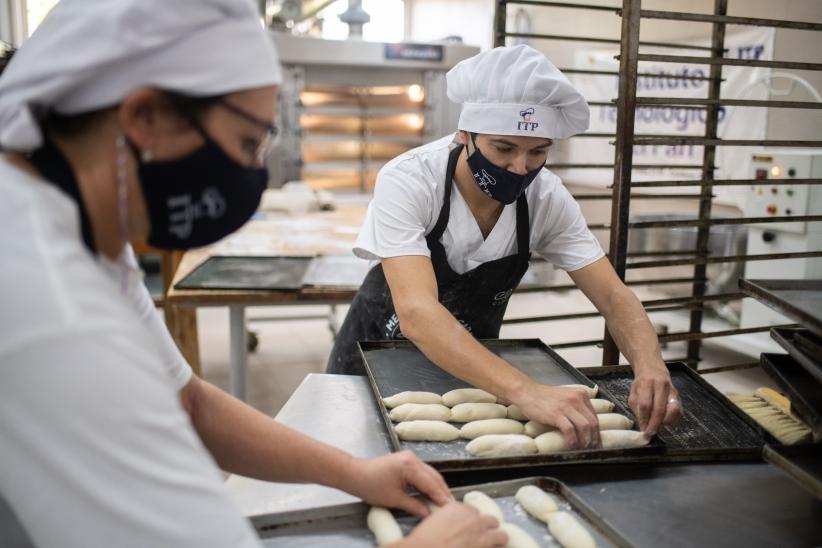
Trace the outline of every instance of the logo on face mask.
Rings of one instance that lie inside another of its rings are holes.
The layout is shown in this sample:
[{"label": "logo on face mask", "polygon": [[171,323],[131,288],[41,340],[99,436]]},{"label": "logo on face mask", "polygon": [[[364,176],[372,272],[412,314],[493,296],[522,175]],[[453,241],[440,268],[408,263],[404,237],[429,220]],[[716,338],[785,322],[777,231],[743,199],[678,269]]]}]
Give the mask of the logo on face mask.
[{"label": "logo on face mask", "polygon": [[208,187],[203,191],[199,203],[192,203],[192,198],[190,194],[184,194],[169,197],[167,203],[169,211],[169,231],[179,238],[184,240],[191,234],[194,221],[205,217],[215,219],[222,217],[226,209],[225,199],[215,187]]},{"label": "logo on face mask", "polygon": [[478,173],[473,174],[476,181],[482,190],[488,193],[488,187],[496,185],[496,180],[485,169],[481,169]]},{"label": "logo on face mask", "polygon": [[534,114],[535,110],[532,106],[519,112],[519,116],[523,119],[517,123],[517,129],[519,130],[534,131],[539,126],[539,122],[531,122],[531,118]]}]

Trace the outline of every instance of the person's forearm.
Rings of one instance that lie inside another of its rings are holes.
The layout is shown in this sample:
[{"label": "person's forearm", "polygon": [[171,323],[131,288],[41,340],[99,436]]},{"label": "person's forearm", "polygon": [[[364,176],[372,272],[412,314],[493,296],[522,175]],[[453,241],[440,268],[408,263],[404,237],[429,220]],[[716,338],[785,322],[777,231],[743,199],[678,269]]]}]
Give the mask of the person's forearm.
[{"label": "person's forearm", "polygon": [[205,381],[197,380],[198,385],[188,407],[193,424],[203,442],[223,470],[262,480],[284,482],[313,482],[343,489],[349,488],[353,458],[347,453],[306,436],[275,421]]},{"label": "person's forearm", "polygon": [[431,303],[426,306],[419,306],[409,315],[400,317],[400,326],[404,335],[415,344],[428,359],[453,375],[477,387],[510,401],[527,385],[533,382],[523,373],[484,347],[458,322],[448,310],[439,303]]},{"label": "person's forearm", "polygon": [[655,368],[664,367],[663,361],[657,335],[642,305],[635,295],[625,287],[623,290],[614,292],[610,299],[609,308],[605,315],[608,329],[620,350],[626,357],[636,373],[646,368]]}]

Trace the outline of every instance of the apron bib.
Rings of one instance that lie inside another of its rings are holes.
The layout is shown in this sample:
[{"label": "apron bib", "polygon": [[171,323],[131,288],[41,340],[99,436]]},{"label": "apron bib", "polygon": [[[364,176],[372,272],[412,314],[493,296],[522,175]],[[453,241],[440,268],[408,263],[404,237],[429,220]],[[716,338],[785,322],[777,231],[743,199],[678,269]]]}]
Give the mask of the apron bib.
[{"label": "apron bib", "polygon": [[[477,339],[498,337],[505,311],[511,295],[528,269],[530,256],[530,224],[528,206],[524,192],[518,199],[516,208],[517,253],[484,263],[462,274],[455,273],[448,263],[445,250],[440,240],[447,226],[450,213],[450,199],[456,163],[463,147],[459,146],[450,153],[446,174],[444,200],[436,225],[426,238],[437,283],[439,302]],[[357,341],[371,341],[404,339],[381,263],[370,270],[354,299],[334,344],[327,367],[327,373],[365,375],[365,370],[357,346]]]}]

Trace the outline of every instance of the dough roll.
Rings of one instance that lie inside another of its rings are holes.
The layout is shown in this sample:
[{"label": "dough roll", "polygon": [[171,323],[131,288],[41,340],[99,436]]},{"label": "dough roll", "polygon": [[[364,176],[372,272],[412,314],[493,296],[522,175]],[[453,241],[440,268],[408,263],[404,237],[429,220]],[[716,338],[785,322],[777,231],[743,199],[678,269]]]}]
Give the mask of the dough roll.
[{"label": "dough roll", "polygon": [[395,431],[400,439],[406,441],[452,441],[458,439],[460,435],[460,430],[448,423],[443,421],[425,420],[415,420],[411,421],[401,422],[395,425]]},{"label": "dough roll", "polygon": [[508,535],[508,541],[505,548],[540,548],[540,545],[525,531],[520,527],[512,523],[501,523],[500,528]]},{"label": "dough roll", "polygon": [[525,421],[530,420],[524,414],[518,406],[514,404],[507,406],[507,417],[512,419],[521,421]]},{"label": "dough roll", "polygon": [[442,400],[441,396],[433,392],[417,391],[404,391],[391,396],[383,398],[383,402],[387,408],[392,409],[406,403],[427,404],[441,404]]},{"label": "dough roll", "polygon": [[533,438],[520,434],[492,434],[478,437],[467,444],[466,448],[467,452],[473,456],[482,457],[497,457],[512,456],[534,454],[537,452],[537,446]]},{"label": "dough roll", "polygon": [[458,404],[451,408],[451,422],[468,422],[485,419],[504,418],[507,416],[507,410],[504,406],[493,403],[464,403]]},{"label": "dough roll", "polygon": [[600,432],[603,449],[625,449],[646,446],[650,441],[641,431],[627,430],[606,430]]},{"label": "dough roll", "polygon": [[406,403],[392,409],[389,414],[389,418],[394,422],[399,422],[415,420],[432,420],[449,421],[451,416],[451,410],[446,406],[439,404],[428,404]]},{"label": "dough roll", "polygon": [[605,413],[597,415],[600,430],[627,430],[633,428],[633,421],[629,418],[623,415],[616,413]]},{"label": "dough roll", "polygon": [[442,403],[447,406],[452,407],[459,404],[466,403],[496,403],[497,397],[481,389],[469,388],[452,390],[442,395]]},{"label": "dough roll", "polygon": [[559,510],[554,497],[544,491],[535,485],[527,485],[520,488],[516,493],[515,498],[520,505],[531,515],[535,518],[546,523],[548,522],[548,516]]},{"label": "dough roll", "polygon": [[371,507],[367,516],[367,525],[370,530],[374,534],[377,545],[382,546],[390,544],[402,540],[403,534],[399,526],[392,513],[385,508],[379,507]]},{"label": "dough roll", "polygon": [[597,384],[592,387],[586,385],[580,384],[570,384],[566,385],[561,385],[562,387],[567,388],[581,388],[585,390],[589,398],[595,398],[598,393],[598,388]]},{"label": "dough roll", "polygon": [[546,432],[553,431],[557,429],[553,427],[536,421],[528,421],[525,425],[524,429],[524,433],[532,437],[536,437]]},{"label": "dough roll", "polygon": [[479,491],[472,491],[465,494],[462,500],[464,504],[471,506],[477,510],[481,514],[491,516],[497,519],[501,525],[504,521],[504,517],[502,511],[493,499],[484,493]]},{"label": "dough roll", "polygon": [[604,413],[608,413],[612,411],[615,407],[614,403],[604,399],[598,399],[594,398],[589,401],[597,414]]},{"label": "dough roll", "polygon": [[592,536],[573,515],[567,512],[555,512],[549,516],[548,527],[551,534],[564,548],[595,548],[596,544]]},{"label": "dough roll", "polygon": [[467,439],[474,439],[483,435],[496,434],[519,434],[523,433],[523,426],[521,422],[515,420],[504,418],[498,418],[494,419],[487,419],[469,422],[462,426],[460,430],[461,437]]}]

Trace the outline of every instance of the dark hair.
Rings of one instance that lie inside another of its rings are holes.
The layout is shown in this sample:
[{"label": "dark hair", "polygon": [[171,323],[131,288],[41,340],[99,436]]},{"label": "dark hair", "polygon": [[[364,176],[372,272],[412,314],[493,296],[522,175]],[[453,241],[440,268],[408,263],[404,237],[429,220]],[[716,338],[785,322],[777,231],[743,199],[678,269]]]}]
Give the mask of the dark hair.
[{"label": "dark hair", "polygon": [[[113,106],[77,114],[63,115],[49,110],[41,120],[41,128],[47,132],[52,132],[61,137],[66,138],[74,137],[85,132],[95,125],[102,117],[117,106]],[[173,109],[186,119],[197,119],[208,107],[212,106],[223,98],[223,95],[216,96],[196,97],[184,95],[176,92],[163,91]]]}]

